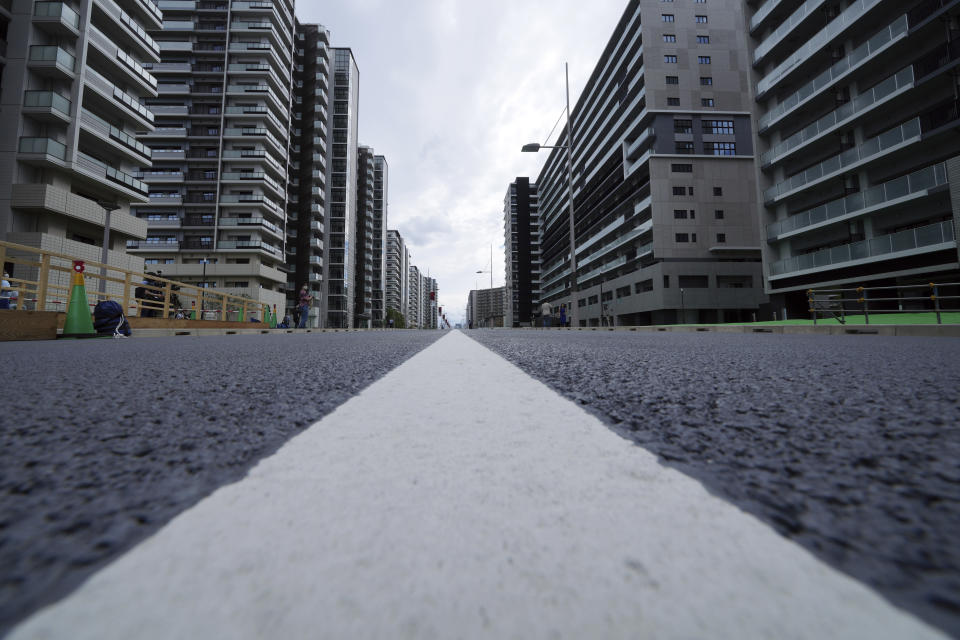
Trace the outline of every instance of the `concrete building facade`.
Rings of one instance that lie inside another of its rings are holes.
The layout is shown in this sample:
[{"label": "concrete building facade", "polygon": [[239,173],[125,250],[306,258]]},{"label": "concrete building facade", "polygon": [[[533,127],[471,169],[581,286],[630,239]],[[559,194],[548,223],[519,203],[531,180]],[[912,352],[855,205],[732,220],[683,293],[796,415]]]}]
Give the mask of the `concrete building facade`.
[{"label": "concrete building facade", "polygon": [[438,285],[436,279],[428,276],[422,276],[422,285],[423,291],[421,303],[421,319],[420,328],[425,329],[438,329],[438,308],[437,304],[438,296]]},{"label": "concrete building facade", "polygon": [[150,67],[159,79],[158,96],[147,103],[157,118],[157,129],[142,140],[153,149],[153,167],[141,175],[149,187],[149,203],[136,208],[136,215],[148,224],[147,241],[128,243],[128,249],[162,270],[165,276],[200,286],[247,297],[283,309],[287,286],[285,238],[294,28],[293,2],[280,0],[274,3],[160,0],[165,10],[163,29],[152,33],[160,45],[161,62]]},{"label": "concrete building facade", "polygon": [[420,328],[422,319],[423,303],[422,299],[423,291],[422,275],[419,269],[416,265],[409,265],[408,290],[408,297],[406,301],[406,323],[408,328]]},{"label": "concrete building facade", "polygon": [[358,147],[358,161],[356,173],[357,183],[357,198],[356,227],[354,243],[355,260],[354,281],[354,328],[370,328],[372,323],[373,278],[374,222],[374,195],[375,173],[374,150],[370,147],[362,145]]},{"label": "concrete building facade", "polygon": [[505,311],[505,326],[516,327],[529,325],[535,313],[534,303],[540,296],[540,229],[539,202],[536,184],[530,182],[528,177],[518,177],[508,188],[504,201],[505,281],[508,302]]},{"label": "concrete building facade", "polygon": [[468,297],[466,316],[468,328],[483,328],[504,327],[507,310],[507,290],[505,286],[489,289],[479,289],[471,290]]},{"label": "concrete building facade", "polygon": [[[576,294],[571,295],[566,154],[561,148],[553,151],[537,179],[541,220],[541,298],[557,306],[575,304],[581,326],[593,326],[610,321],[620,324],[726,321],[747,318],[765,301],[761,284],[760,244],[756,222],[756,184],[748,84],[749,75],[742,3],[737,0],[684,1],[631,0],[572,112],[573,182],[577,255]],[[556,144],[567,144],[565,131]]]},{"label": "concrete building facade", "polygon": [[[143,102],[157,95],[159,81],[148,68],[160,60],[160,45],[146,32],[159,29],[164,18],[159,8],[148,0],[83,0],[73,3],[16,0],[0,5],[0,106],[4,115],[0,124],[0,239],[100,262],[105,239],[108,244],[108,264],[141,272],[144,259],[126,254],[127,246],[136,246],[148,238],[148,222],[131,215],[131,205],[148,202],[149,189],[140,171],[153,163],[152,152],[137,136],[153,134],[158,118]],[[109,209],[109,239],[104,233]]]},{"label": "concrete building facade", "polygon": [[372,321],[374,327],[383,327],[385,316],[387,241],[388,209],[388,190],[389,168],[386,159],[383,155],[374,155],[373,228],[373,239],[372,262],[373,266]]},{"label": "concrete building facade", "polygon": [[330,119],[330,133],[329,178],[327,186],[328,218],[326,246],[327,259],[324,270],[326,286],[326,327],[348,328],[353,326],[356,287],[364,285],[354,282],[356,253],[355,244],[357,221],[358,114],[359,100],[359,71],[350,48],[333,48],[333,112]]},{"label": "concrete building facade", "polygon": [[391,309],[407,317],[407,303],[409,292],[410,255],[402,236],[397,230],[389,229],[387,233],[385,305],[387,309]]},{"label": "concrete building facade", "polygon": [[297,305],[301,288],[305,283],[313,297],[307,326],[318,328],[326,317],[324,307],[324,243],[326,228],[327,194],[326,190],[329,146],[330,68],[330,33],[323,25],[297,23],[294,57],[294,76],[287,219],[287,308]]},{"label": "concrete building facade", "polygon": [[955,157],[960,149],[960,74],[960,3],[953,1],[899,2],[868,0],[820,2],[816,12],[799,0],[746,3],[756,112],[765,286],[775,309],[782,309],[792,316],[807,317],[806,289],[869,286],[891,286],[958,281],[958,202],[950,194],[960,182]]}]

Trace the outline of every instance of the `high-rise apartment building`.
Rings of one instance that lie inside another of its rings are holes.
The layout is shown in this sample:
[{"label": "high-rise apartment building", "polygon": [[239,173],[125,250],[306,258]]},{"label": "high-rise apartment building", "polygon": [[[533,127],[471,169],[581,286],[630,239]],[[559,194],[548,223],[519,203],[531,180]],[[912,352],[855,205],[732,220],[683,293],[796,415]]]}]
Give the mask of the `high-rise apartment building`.
[{"label": "high-rise apartment building", "polygon": [[383,155],[375,155],[374,160],[373,230],[373,247],[372,256],[373,270],[372,323],[374,327],[384,327],[385,311],[388,209],[388,163]]},{"label": "high-rise apartment building", "polygon": [[144,171],[142,179],[149,184],[149,204],[136,208],[136,215],[148,223],[147,241],[128,243],[128,250],[144,257],[148,264],[161,265],[164,276],[240,295],[283,309],[287,284],[284,253],[294,27],[293,0],[279,0],[268,3],[243,0],[160,0],[165,11],[162,31],[153,32],[160,46],[162,61],[149,67],[159,78],[158,97],[147,102],[157,118],[157,129],[142,139],[153,149],[153,169]]},{"label": "high-rise apartment building", "polygon": [[330,120],[330,147],[327,192],[327,259],[325,267],[327,327],[348,328],[353,326],[355,290],[357,286],[363,287],[363,283],[353,282],[356,256],[355,243],[357,215],[358,120],[359,72],[351,50],[347,48],[333,48],[333,110]]},{"label": "high-rise apartment building", "polygon": [[405,314],[406,318],[406,323],[408,328],[421,328],[423,304],[422,300],[423,290],[423,278],[418,267],[414,265],[410,265],[409,269],[408,290],[408,297],[406,302],[407,310]]},{"label": "high-rise apartment building", "polygon": [[438,309],[437,305],[438,293],[438,285],[436,279],[428,276],[423,276],[422,281],[423,293],[421,297],[421,320],[420,327],[423,329],[434,329],[438,328]]},{"label": "high-rise apartment building", "polygon": [[356,233],[354,242],[355,258],[354,283],[354,328],[368,328],[372,326],[373,268],[373,255],[374,195],[375,173],[374,151],[369,146],[358,146],[357,185]]},{"label": "high-rise apartment building", "polygon": [[527,326],[534,316],[534,302],[540,295],[540,226],[537,186],[526,177],[518,177],[508,188],[504,201],[504,229],[506,262],[505,266],[507,299],[505,326],[513,327]]},{"label": "high-rise apartment building", "polygon": [[495,288],[471,290],[468,297],[467,316],[468,328],[489,328],[505,326],[507,306],[507,290],[504,286]]},{"label": "high-rise apartment building", "polygon": [[136,137],[140,133],[151,134],[157,125],[153,111],[143,101],[157,95],[158,80],[146,67],[160,60],[160,47],[146,31],[160,28],[163,17],[157,6],[148,0],[82,0],[72,3],[19,0],[0,4],[0,101],[5,116],[0,124],[0,238],[100,262],[105,235],[104,230],[109,213],[108,264],[141,271],[143,261],[124,252],[128,243],[139,243],[148,237],[147,222],[130,215],[130,204],[147,202],[149,188],[137,174],[152,163],[151,151]]},{"label": "high-rise apartment building", "polygon": [[[763,301],[758,230],[756,226],[756,193],[743,10],[740,0],[679,1],[631,0],[572,112],[573,185],[575,214],[576,294],[571,296],[568,185],[565,149],[554,149],[536,181],[541,215],[541,299],[556,305],[573,303],[580,325],[600,325],[602,316],[620,324],[639,324],[731,320],[746,316]],[[565,130],[556,144],[567,145]]]},{"label": "high-rise apartment building", "polygon": [[945,0],[899,2],[874,0],[816,2],[785,1],[747,2],[758,131],[762,231],[766,289],[776,310],[784,308],[792,315],[807,316],[806,289],[866,286],[897,286],[935,281],[957,282],[960,193],[960,112],[960,82],[956,66],[960,56],[960,2]]},{"label": "high-rise apartment building", "polygon": [[287,220],[287,306],[292,307],[299,303],[299,290],[306,283],[312,297],[308,326],[319,327],[326,316],[323,306],[325,300],[323,288],[324,236],[326,229],[326,189],[329,145],[330,63],[330,33],[324,26],[315,24],[301,24],[297,25],[294,55],[293,90]]},{"label": "high-rise apartment building", "polygon": [[397,230],[389,229],[387,232],[385,304],[387,309],[391,309],[406,316],[407,312],[408,289],[410,266],[410,257],[409,252],[401,235]]}]

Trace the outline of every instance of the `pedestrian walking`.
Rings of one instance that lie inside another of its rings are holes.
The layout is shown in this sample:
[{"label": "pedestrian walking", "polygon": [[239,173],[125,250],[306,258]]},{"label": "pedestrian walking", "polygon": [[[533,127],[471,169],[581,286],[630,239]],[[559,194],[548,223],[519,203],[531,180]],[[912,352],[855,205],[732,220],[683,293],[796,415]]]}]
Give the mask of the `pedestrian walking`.
[{"label": "pedestrian walking", "polygon": [[565,305],[560,305],[560,327],[566,327],[567,318],[566,313]]},{"label": "pedestrian walking", "polygon": [[541,305],[541,315],[543,323],[543,327],[548,327],[550,322],[550,318],[552,314],[552,307],[549,302],[543,302]]},{"label": "pedestrian walking", "polygon": [[306,328],[309,312],[310,303],[314,297],[308,292],[308,287],[305,283],[300,290],[298,306],[300,313],[299,322],[298,320],[297,328]]},{"label": "pedestrian walking", "polygon": [[394,325],[394,318],[392,317],[391,316],[388,320],[390,330],[391,329],[393,329]]}]

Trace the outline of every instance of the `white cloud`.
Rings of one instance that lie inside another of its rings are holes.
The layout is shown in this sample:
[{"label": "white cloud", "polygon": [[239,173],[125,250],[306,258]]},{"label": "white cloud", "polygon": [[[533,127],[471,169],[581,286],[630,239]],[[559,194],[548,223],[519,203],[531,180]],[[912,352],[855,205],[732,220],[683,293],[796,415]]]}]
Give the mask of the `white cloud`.
[{"label": "white cloud", "polygon": [[489,286],[488,276],[475,273],[489,268],[491,243],[495,287],[504,282],[503,198],[510,182],[517,176],[536,177],[547,155],[519,153],[523,142],[542,141],[564,108],[563,61],[570,62],[571,102],[575,102],[624,10],[626,0],[597,0],[586,5],[580,0],[412,0],[352,0],[348,3],[299,3],[296,10],[302,22],[319,22],[331,30],[333,46],[351,47],[360,68],[360,139],[388,159],[389,228],[397,228],[409,243],[414,264],[438,279],[440,303],[453,323],[463,316],[470,288]]}]

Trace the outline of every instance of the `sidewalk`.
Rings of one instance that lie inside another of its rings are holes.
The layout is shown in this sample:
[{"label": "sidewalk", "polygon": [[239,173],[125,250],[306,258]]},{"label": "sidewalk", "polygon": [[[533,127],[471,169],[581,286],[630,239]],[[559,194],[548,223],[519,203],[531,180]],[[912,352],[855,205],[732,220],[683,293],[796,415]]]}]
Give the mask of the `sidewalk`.
[{"label": "sidewalk", "polygon": [[891,605],[860,584],[826,566],[749,515],[707,493],[698,482],[659,464],[651,454],[619,438],[593,417],[461,333],[451,332],[337,409],[254,468],[242,482],[222,488],[91,579],[73,595],[17,627],[9,638],[507,638],[941,638],[945,636]]}]

